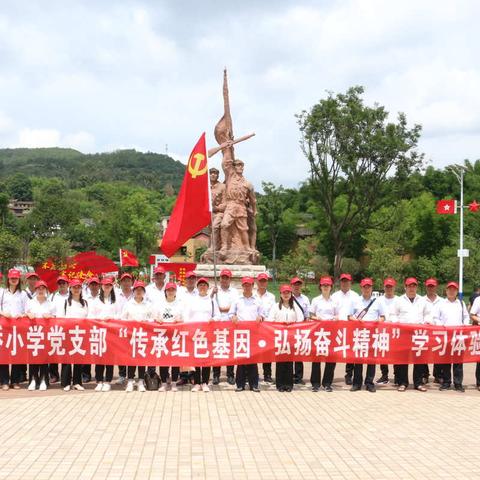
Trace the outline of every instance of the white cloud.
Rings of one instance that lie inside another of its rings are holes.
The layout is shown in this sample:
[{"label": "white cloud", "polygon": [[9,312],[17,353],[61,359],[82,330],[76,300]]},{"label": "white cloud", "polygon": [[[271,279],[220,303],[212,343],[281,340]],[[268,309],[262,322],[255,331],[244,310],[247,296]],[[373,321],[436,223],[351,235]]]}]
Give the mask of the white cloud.
[{"label": "white cloud", "polygon": [[42,148],[60,146],[60,131],[53,129],[37,129],[23,128],[18,134],[18,142],[17,147],[26,148],[31,148],[38,147]]}]

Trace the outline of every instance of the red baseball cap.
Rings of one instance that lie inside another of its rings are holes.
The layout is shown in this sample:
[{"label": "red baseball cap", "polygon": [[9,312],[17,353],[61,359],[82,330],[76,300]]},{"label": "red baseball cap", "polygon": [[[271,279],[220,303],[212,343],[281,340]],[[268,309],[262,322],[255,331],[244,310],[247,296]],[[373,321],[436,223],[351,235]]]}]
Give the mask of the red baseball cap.
[{"label": "red baseball cap", "polygon": [[209,283],[208,279],[204,277],[200,277],[197,281],[196,284],[199,285],[201,283],[207,283],[205,284],[209,285]]},{"label": "red baseball cap", "polygon": [[288,292],[292,292],[292,289],[290,285],[286,284],[282,285],[281,284],[279,291],[280,289],[280,293]]},{"label": "red baseball cap", "polygon": [[332,286],[333,285],[333,281],[331,277],[329,276],[322,276],[319,281],[319,286],[326,285]]},{"label": "red baseball cap", "polygon": [[347,273],[342,273],[340,276],[340,280],[345,280],[352,281],[352,278],[351,274]]},{"label": "red baseball cap", "polygon": [[69,279],[65,275],[61,275],[57,278],[56,283],[59,283],[61,281],[65,281],[63,282],[69,283]]},{"label": "red baseball cap", "polygon": [[232,276],[232,272],[228,269],[222,269],[220,273],[220,277],[225,276],[229,277],[230,279]]},{"label": "red baseball cap", "polygon": [[391,277],[388,277],[384,280],[383,285],[386,286],[396,286],[396,282],[397,283],[395,279]]},{"label": "red baseball cap", "polygon": [[373,280],[370,278],[365,278],[361,280],[360,285],[361,287],[366,286],[373,286]]},{"label": "red baseball cap", "polygon": [[143,288],[145,291],[145,283],[143,282],[144,281],[136,280],[133,285],[133,289],[139,288]]},{"label": "red baseball cap", "polygon": [[298,277],[295,277],[290,280],[290,284],[293,285],[297,283],[302,283],[303,285],[303,280]]},{"label": "red baseball cap", "polygon": [[185,278],[188,278],[197,277],[197,274],[193,271],[188,271],[185,276]]},{"label": "red baseball cap", "polygon": [[269,280],[269,276],[268,273],[264,272],[260,273],[256,276],[257,281],[262,280]]},{"label": "red baseball cap", "polygon": [[16,278],[20,279],[21,277],[21,272],[17,269],[9,269],[7,276],[7,278],[11,279],[12,278]]},{"label": "red baseball cap", "polygon": [[459,288],[459,286],[457,282],[452,281],[448,283],[447,284],[446,288],[454,288],[458,290]]},{"label": "red baseball cap", "polygon": [[28,279],[32,277],[36,277],[39,278],[38,274],[35,272],[30,272],[26,274],[25,278]]},{"label": "red baseball cap", "polygon": [[407,279],[406,277],[404,284],[407,286],[413,284],[418,285],[418,282],[416,278],[414,277],[408,277]]},{"label": "red baseball cap", "polygon": [[131,278],[129,279],[133,280],[133,276],[130,273],[126,272],[121,275],[120,280],[121,281],[126,278]]},{"label": "red baseball cap", "polygon": [[48,288],[47,283],[41,280],[35,283],[35,289],[38,289],[40,287],[45,287],[47,290]]},{"label": "red baseball cap", "polygon": [[113,285],[115,281],[113,277],[111,276],[106,276],[108,277],[104,277],[101,282],[102,285]]},{"label": "red baseball cap", "polygon": [[87,285],[91,285],[89,284],[94,283],[100,284],[100,281],[98,277],[95,276],[90,278],[87,281]]},{"label": "red baseball cap", "polygon": [[160,265],[158,265],[154,268],[153,272],[154,276],[156,274],[164,274],[166,273],[165,268]]},{"label": "red baseball cap", "polygon": [[82,281],[78,279],[74,278],[69,281],[69,286],[71,287],[78,286],[82,286]]},{"label": "red baseball cap", "polygon": [[425,286],[438,286],[438,281],[434,278],[430,278],[425,281]]},{"label": "red baseball cap", "polygon": [[165,290],[171,289],[175,289],[176,291],[177,287],[176,283],[172,282],[167,282],[165,286]]},{"label": "red baseball cap", "polygon": [[254,284],[254,279],[251,277],[246,276],[241,279],[241,283],[242,285],[247,284]]}]

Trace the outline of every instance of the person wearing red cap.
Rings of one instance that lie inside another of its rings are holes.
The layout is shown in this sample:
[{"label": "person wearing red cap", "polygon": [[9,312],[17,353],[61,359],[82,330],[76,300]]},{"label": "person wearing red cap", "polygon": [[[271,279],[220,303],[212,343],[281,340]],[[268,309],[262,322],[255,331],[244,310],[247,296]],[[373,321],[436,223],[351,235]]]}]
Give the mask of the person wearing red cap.
[{"label": "person wearing red cap", "polygon": [[198,295],[198,290],[196,287],[197,279],[198,277],[194,271],[188,271],[185,276],[185,286],[179,287],[177,295],[185,302],[189,300],[190,298]]},{"label": "person wearing red cap", "polygon": [[[385,321],[385,315],[383,305],[377,301],[377,298],[372,296],[373,288],[373,280],[370,278],[363,278],[360,283],[362,293],[359,299],[354,303],[349,320],[358,320],[372,322],[381,322]],[[352,386],[350,390],[352,392],[361,390],[363,379],[363,364],[357,362],[354,366],[354,370]],[[365,384],[367,391],[374,393],[376,390],[374,382],[375,368],[375,364],[368,364],[366,369]]]},{"label": "person wearing red cap", "polygon": [[36,290],[35,286],[36,284],[40,279],[36,273],[34,272],[29,272],[25,275],[26,285],[25,292],[29,300],[33,298],[36,294]]},{"label": "person wearing red cap", "polygon": [[[82,281],[74,279],[70,283],[69,297],[65,303],[64,310],[62,317],[65,318],[88,318],[88,302],[83,298],[82,291]],[[61,377],[61,385],[66,392],[70,391],[73,383],[73,389],[76,390],[82,391],[85,389],[82,385],[82,365],[78,364],[73,364],[73,376],[72,373],[72,364],[62,364]]]},{"label": "person wearing red cap", "polygon": [[[292,289],[290,285],[282,285],[280,288],[280,299],[279,304],[275,303],[270,310],[268,320],[273,322],[289,324],[304,321],[305,318],[302,309],[293,301],[292,294]],[[276,363],[276,387],[279,392],[291,392],[293,389],[293,362],[289,361],[280,361]]]},{"label": "person wearing red cap", "polygon": [[[480,296],[477,296],[473,301],[471,305],[470,312],[470,318],[473,325],[480,325]],[[480,362],[477,362],[476,367],[475,375],[476,379],[476,387],[480,392]]]},{"label": "person wearing red cap", "polygon": [[[231,321],[235,323],[239,321],[255,321],[258,323],[264,320],[264,314],[261,303],[253,294],[253,287],[254,281],[252,277],[243,277],[241,281],[243,293],[233,304],[229,312],[229,317]],[[259,377],[257,364],[237,365],[236,380],[236,392],[240,392],[245,390],[247,378],[251,390],[258,393],[260,391],[258,387]]]},{"label": "person wearing red cap", "polygon": [[[120,319],[121,312],[116,297],[114,287],[115,281],[113,277],[104,277],[101,282],[101,288],[98,297],[89,302],[89,318],[99,320]],[[97,392],[107,392],[111,390],[111,384],[113,377],[113,365],[96,364],[95,367],[95,374],[96,386],[94,390]]]},{"label": "person wearing red cap", "polygon": [[[100,293],[100,279],[96,276],[92,276],[87,281],[87,287],[84,293],[84,298],[88,303],[90,308],[94,302],[94,301],[98,300]],[[91,368],[91,364],[83,364],[82,367],[82,382],[87,383],[91,381],[92,377]]]},{"label": "person wearing red cap", "polygon": [[[220,319],[220,312],[217,304],[208,293],[209,283],[206,278],[202,277],[197,280],[198,295],[192,297],[186,306],[183,318],[185,322],[189,323],[198,322],[208,322]],[[209,383],[211,367],[195,367],[193,392],[197,392],[201,390],[208,393],[210,390],[208,384]]]},{"label": "person wearing red cap", "polygon": [[[219,308],[221,321],[229,321],[228,313],[233,302],[239,297],[239,293],[237,289],[231,286],[232,272],[228,269],[223,269],[220,273],[220,288],[215,287],[211,290],[215,302],[216,301]],[[235,385],[234,366],[231,365],[226,367],[227,381],[230,385]],[[213,367],[213,385],[218,385],[220,382],[221,367]]]},{"label": "person wearing red cap", "polygon": [[[352,276],[348,273],[342,273],[340,276],[340,289],[332,294],[332,299],[335,301],[339,308],[339,320],[346,320],[350,314],[353,304],[359,299],[359,295],[351,289],[352,285]],[[353,364],[347,363],[345,367],[345,381],[346,385],[352,385],[353,368]]]},{"label": "person wearing red cap", "polygon": [[[35,295],[27,302],[26,309],[26,314],[30,319],[39,318],[50,318],[55,316],[54,308],[53,304],[49,301],[48,296],[47,284],[42,281],[37,281],[35,285]],[[29,367],[29,376],[31,381],[28,387],[28,391],[35,391],[37,386],[41,392],[47,390],[48,378],[48,364],[31,364]]]},{"label": "person wearing red cap", "polygon": [[151,302],[155,305],[159,303],[164,301],[165,297],[165,291],[164,293],[166,273],[165,268],[159,265],[153,270],[153,282],[149,284],[146,288],[146,296],[147,300]]},{"label": "person wearing red cap", "polygon": [[[440,325],[445,327],[450,326],[465,326],[470,324],[470,317],[466,306],[464,302],[458,298],[459,285],[455,282],[448,282],[446,289],[446,298],[437,303],[433,311],[433,320],[436,325]],[[463,381],[463,363],[455,363],[453,364],[439,364],[438,367],[440,376],[442,383],[439,389],[442,391],[450,389],[452,380],[452,368],[453,370],[453,375],[454,389],[460,392],[464,392]]]},{"label": "person wearing red cap", "polygon": [[[331,277],[327,276],[322,276],[319,281],[320,295],[313,298],[310,308],[310,319],[317,321],[329,321],[338,320],[339,310],[338,304],[332,299],[331,292],[333,285],[333,281]],[[323,380],[321,380],[321,362],[313,362],[312,364],[310,381],[312,386],[312,392],[319,392],[321,384],[326,392],[333,392],[332,385],[336,363],[330,362],[326,362],[324,371]]]},{"label": "person wearing red cap", "polygon": [[[418,324],[431,324],[433,320],[432,315],[431,307],[422,296],[417,294],[418,282],[416,278],[412,277],[408,277],[404,282],[405,288],[405,294],[397,298],[390,312],[390,321],[399,323]],[[413,369],[413,375],[414,389],[425,393],[426,389],[423,383],[423,377],[425,370],[425,365],[418,364],[414,364]],[[408,388],[408,364],[396,366],[398,386],[398,391],[403,392]]]},{"label": "person wearing red cap", "polygon": [[[309,318],[310,301],[306,295],[302,294],[303,284],[303,280],[298,277],[293,277],[290,282],[292,289],[292,297],[294,301],[302,310],[304,314],[304,318]],[[294,384],[306,384],[303,380],[304,368],[303,362],[294,362]]]},{"label": "person wearing red cap", "polygon": [[[116,303],[118,303],[118,307],[121,313],[128,302],[133,299],[133,277],[130,273],[126,272],[120,276],[120,282],[119,280],[120,287],[116,291]],[[118,367],[119,375],[116,384],[122,385],[125,383],[127,375],[127,370],[126,366],[122,365]]]},{"label": "person wearing red cap", "polygon": [[[384,311],[385,315],[385,319],[387,322],[390,321],[390,312],[393,307],[395,301],[397,297],[395,294],[396,280],[391,277],[385,278],[383,283],[384,287],[384,294],[377,300],[382,304]],[[376,381],[376,385],[385,385],[389,383],[389,369],[388,365],[382,364],[380,366],[381,372],[381,376]],[[395,367],[394,370],[394,385],[397,381],[396,378]]]},{"label": "person wearing red cap", "polygon": [[[21,317],[25,315],[26,304],[28,299],[26,293],[22,290],[21,281],[21,272],[16,269],[10,269],[7,274],[6,287],[1,293],[0,302],[0,314],[6,317],[15,318]],[[24,379],[25,375],[24,373],[26,366],[16,364],[11,366],[11,374],[10,378],[13,389],[20,389],[20,384]],[[0,366],[0,380],[2,384],[2,389],[8,390],[9,370],[8,364]]]},{"label": "person wearing red cap", "polygon": [[[146,290],[144,282],[138,280],[133,283],[133,299],[127,303],[123,309],[121,316],[122,320],[143,321],[153,321],[152,303],[146,300]],[[128,381],[125,391],[128,393],[133,392],[135,384],[135,373],[137,368],[134,364],[133,366],[127,366],[127,375]],[[144,381],[146,366],[138,366],[138,379],[137,384],[136,384],[138,392],[146,392]]]},{"label": "person wearing red cap", "polygon": [[[179,323],[183,322],[183,317],[184,305],[182,301],[177,298],[177,284],[170,282],[164,286],[164,301],[156,305],[153,315],[156,322],[161,324],[166,323]],[[171,376],[169,372],[170,367],[166,366],[159,366],[161,384],[158,390],[160,392],[166,392],[169,386],[168,381],[170,379],[171,392],[177,392],[177,382],[179,377],[180,367],[171,366]]]}]

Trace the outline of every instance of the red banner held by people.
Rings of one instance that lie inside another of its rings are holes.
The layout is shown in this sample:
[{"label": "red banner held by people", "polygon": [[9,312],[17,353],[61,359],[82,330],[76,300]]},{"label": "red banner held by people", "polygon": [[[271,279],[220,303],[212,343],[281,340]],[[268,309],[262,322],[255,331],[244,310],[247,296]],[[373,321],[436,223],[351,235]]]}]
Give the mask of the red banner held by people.
[{"label": "red banner held by people", "polygon": [[174,324],[113,320],[107,321],[84,319],[13,319],[0,317],[0,364],[33,364],[52,363],[184,366],[215,366],[283,361],[300,361],[399,364],[452,363],[480,362],[480,326],[453,327],[350,321],[303,322],[291,324],[244,322],[178,323]]}]

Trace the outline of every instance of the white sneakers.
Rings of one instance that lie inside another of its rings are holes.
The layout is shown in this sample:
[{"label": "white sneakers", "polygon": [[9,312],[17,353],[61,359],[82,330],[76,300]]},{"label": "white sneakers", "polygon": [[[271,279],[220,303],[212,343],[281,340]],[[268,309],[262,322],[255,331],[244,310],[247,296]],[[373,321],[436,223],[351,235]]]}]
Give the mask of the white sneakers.
[{"label": "white sneakers", "polygon": [[202,386],[202,391],[206,393],[211,391],[210,390],[209,386],[206,383],[205,382]]},{"label": "white sneakers", "polygon": [[178,390],[177,385],[176,387],[176,383],[172,383],[171,386],[171,391],[173,392],[177,392]]},{"label": "white sneakers", "polygon": [[111,391],[111,384],[109,383],[103,383],[102,388],[102,392],[107,392]]},{"label": "white sneakers", "polygon": [[94,390],[94,391],[99,392],[101,392],[103,389],[103,384],[104,383],[101,382],[97,383],[97,384]]},{"label": "white sneakers", "polygon": [[167,390],[166,386],[164,385],[166,384],[162,384],[159,388],[158,391],[161,392],[166,392]]},{"label": "white sneakers", "polygon": [[71,386],[69,385],[66,386],[62,389],[66,392],[70,391],[71,390]]},{"label": "white sneakers", "polygon": [[75,384],[74,386],[73,384],[73,389],[79,391],[83,391],[85,390],[83,386],[79,384]]},{"label": "white sneakers", "polygon": [[47,385],[45,381],[46,380],[42,380],[39,387],[39,391],[46,391],[47,389]]},{"label": "white sneakers", "polygon": [[28,391],[35,391],[36,389],[36,381],[33,379],[30,383],[28,387]]},{"label": "white sneakers", "polygon": [[[36,389],[36,382],[34,378],[30,383],[28,387],[28,391],[35,391]],[[47,386],[45,380],[42,380],[39,387],[39,391],[45,391],[47,390]],[[67,390],[63,389],[66,391],[69,391]]]},{"label": "white sneakers", "polygon": [[128,393],[129,392],[133,392],[134,388],[134,381],[132,380],[128,380],[126,389],[124,390]]},{"label": "white sneakers", "polygon": [[191,390],[191,392],[200,392],[198,391],[202,390],[202,386],[199,384],[195,384]]},{"label": "white sneakers", "polygon": [[138,392],[145,392],[146,390],[143,379],[139,379],[137,383],[137,388]]}]

